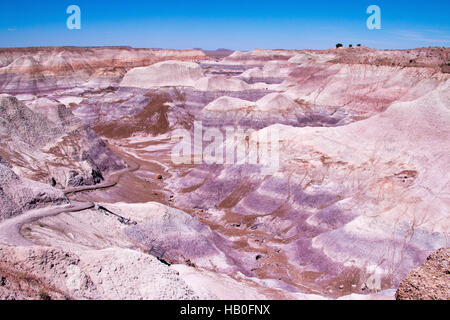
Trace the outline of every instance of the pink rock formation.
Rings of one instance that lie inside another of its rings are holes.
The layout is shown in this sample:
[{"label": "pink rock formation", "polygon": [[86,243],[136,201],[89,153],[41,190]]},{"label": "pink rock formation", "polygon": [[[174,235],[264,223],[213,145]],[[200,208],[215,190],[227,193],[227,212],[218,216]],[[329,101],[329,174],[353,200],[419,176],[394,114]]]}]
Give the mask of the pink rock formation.
[{"label": "pink rock formation", "polygon": [[0,91],[13,94],[46,92],[64,89],[69,89],[83,85],[88,81],[90,87],[98,89],[103,84],[118,84],[124,73],[131,68],[149,65],[161,61],[172,59],[194,61],[205,57],[203,52],[196,50],[175,51],[177,50],[135,49],[123,47],[85,48],[67,47],[50,47],[42,48],[0,49]]},{"label": "pink rock formation", "polygon": [[[106,277],[119,277],[121,291],[117,294],[126,298],[237,298],[227,288],[243,297],[292,299],[297,298],[389,299],[407,273],[422,264],[431,251],[448,246],[449,230],[450,78],[445,66],[449,63],[449,48],[380,51],[361,47],[335,50],[259,50],[214,56],[214,61],[200,51],[138,50],[127,48],[37,48],[0,50],[0,92],[14,95],[0,95],[0,194],[0,217],[9,218],[43,204],[65,202],[62,192],[41,182],[58,186],[92,184],[126,166],[116,153],[136,168],[120,175],[114,188],[77,194],[77,199],[85,202],[90,213],[63,213],[28,224],[23,236],[39,245],[51,245],[80,258],[79,270],[71,266],[69,285],[57,276],[53,282],[35,269],[27,257],[48,257],[44,249],[0,248],[8,253],[18,251],[3,268],[19,263],[22,269],[33,271],[39,283],[59,298],[67,294],[77,297],[118,298],[113,289],[119,287]],[[273,129],[279,133],[279,167],[269,175],[260,164],[175,165],[171,160],[172,134],[177,129],[193,130],[194,121],[201,121],[204,129],[215,128],[222,132],[226,127],[256,130],[249,138],[240,142],[244,147]],[[160,284],[175,287],[174,293],[164,291],[161,295],[147,288],[136,290],[136,278],[118,275],[116,267],[134,274],[145,271],[140,280],[161,278]],[[167,268],[146,255],[154,244],[165,249],[169,262],[186,264]],[[128,225],[92,208],[91,202],[105,202],[104,206],[138,224]],[[86,280],[91,285],[77,296],[70,287]],[[52,252],[64,270],[71,259],[59,259],[63,251]],[[15,271],[10,289],[22,284]]]}]

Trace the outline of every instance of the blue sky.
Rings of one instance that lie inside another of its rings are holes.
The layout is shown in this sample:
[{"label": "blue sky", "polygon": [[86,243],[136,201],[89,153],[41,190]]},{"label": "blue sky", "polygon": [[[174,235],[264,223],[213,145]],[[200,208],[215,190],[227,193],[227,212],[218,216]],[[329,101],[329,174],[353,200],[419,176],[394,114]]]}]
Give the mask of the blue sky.
[{"label": "blue sky", "polygon": [[[172,48],[177,49],[201,47],[206,49],[227,48],[238,50],[250,50],[255,48],[322,49],[333,47],[339,42],[346,45],[360,43],[374,48],[399,49],[419,47],[438,46],[450,47],[450,0],[432,0],[422,1],[412,0],[366,1],[356,0],[350,1],[328,0],[313,1],[263,0],[224,0],[220,1],[178,0],[161,1],[149,0],[105,1],[101,0],[43,1],[27,1],[0,1],[0,47],[53,46],[71,45],[84,46],[123,45],[146,48]],[[82,30],[68,30],[66,26],[66,9],[73,3],[81,8]],[[369,16],[366,12],[367,7],[374,4],[381,8],[382,30],[367,30],[366,21]]]}]

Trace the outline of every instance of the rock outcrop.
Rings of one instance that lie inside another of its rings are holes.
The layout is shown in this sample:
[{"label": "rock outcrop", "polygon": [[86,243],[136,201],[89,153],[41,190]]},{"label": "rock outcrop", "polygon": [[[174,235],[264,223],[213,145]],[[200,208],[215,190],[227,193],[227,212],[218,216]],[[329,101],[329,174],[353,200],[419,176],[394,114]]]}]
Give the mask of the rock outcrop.
[{"label": "rock outcrop", "polygon": [[0,156],[0,221],[13,217],[22,213],[27,210],[34,209],[46,206],[62,204],[68,202],[62,191],[53,188],[49,185],[37,182],[27,179],[21,179],[14,173],[5,161],[4,162]]},{"label": "rock outcrop", "polygon": [[198,64],[191,62],[169,61],[165,61],[146,67],[135,68],[129,71],[124,78],[120,85],[122,87],[135,87],[145,89],[156,87],[165,87],[172,86],[185,87],[194,86],[197,80],[204,76],[201,68]]},{"label": "rock outcrop", "polygon": [[83,183],[89,185],[94,184],[99,176],[124,168],[124,164],[107,146],[92,129],[75,117],[69,109],[56,101],[42,98],[29,103],[30,108],[13,96],[2,94],[0,98],[0,154],[13,168],[19,176],[46,183],[52,180],[54,185],[67,186],[75,186],[70,183],[74,171],[80,176],[84,176]]},{"label": "rock outcrop", "polygon": [[396,293],[396,300],[450,300],[450,249],[444,248],[432,253],[424,264],[411,272],[408,275],[401,283]]},{"label": "rock outcrop", "polygon": [[195,266],[231,272],[234,269],[227,260],[227,258],[215,244],[219,237],[206,226],[184,212],[155,203],[151,203],[144,205],[121,205],[121,212],[126,212],[140,210],[150,210],[152,214],[143,216],[142,222],[137,226],[131,226],[124,231],[129,237],[135,241],[143,244],[150,248],[153,246],[164,248],[165,252],[165,258],[172,263],[182,264],[189,260]]}]

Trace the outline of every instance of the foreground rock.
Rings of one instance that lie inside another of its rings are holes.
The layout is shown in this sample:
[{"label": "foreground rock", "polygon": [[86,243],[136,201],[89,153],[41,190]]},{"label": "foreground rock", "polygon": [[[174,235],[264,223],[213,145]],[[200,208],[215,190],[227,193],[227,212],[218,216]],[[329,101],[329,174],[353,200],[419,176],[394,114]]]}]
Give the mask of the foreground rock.
[{"label": "foreground rock", "polygon": [[[124,216],[137,223],[135,228],[118,222],[117,217],[99,210],[89,210],[81,212],[64,213],[43,218],[25,225],[22,229],[23,236],[35,243],[34,247],[19,247],[0,246],[0,275],[5,278],[5,286],[0,287],[0,299],[41,299],[40,293],[44,292],[53,299],[179,299],[190,300],[199,298],[204,299],[323,299],[323,297],[299,292],[286,292],[274,281],[265,282],[255,278],[250,278],[238,272],[233,272],[225,256],[214,243],[214,233],[207,227],[185,213],[157,203],[137,204],[101,204],[115,214]],[[160,255],[155,258],[153,249],[155,245],[159,246]],[[181,264],[167,265],[163,260]]]},{"label": "foreground rock", "polygon": [[413,271],[403,280],[398,289],[396,295],[396,300],[450,300],[450,248],[445,248],[432,253],[424,264]]},{"label": "foreground rock", "polygon": [[76,254],[66,250],[46,247],[12,247],[0,246],[0,274],[4,280],[5,285],[0,287],[0,299],[123,299],[169,300],[198,298],[182,279],[172,270],[162,264],[152,257],[132,250],[113,248],[103,250],[89,251]]}]

